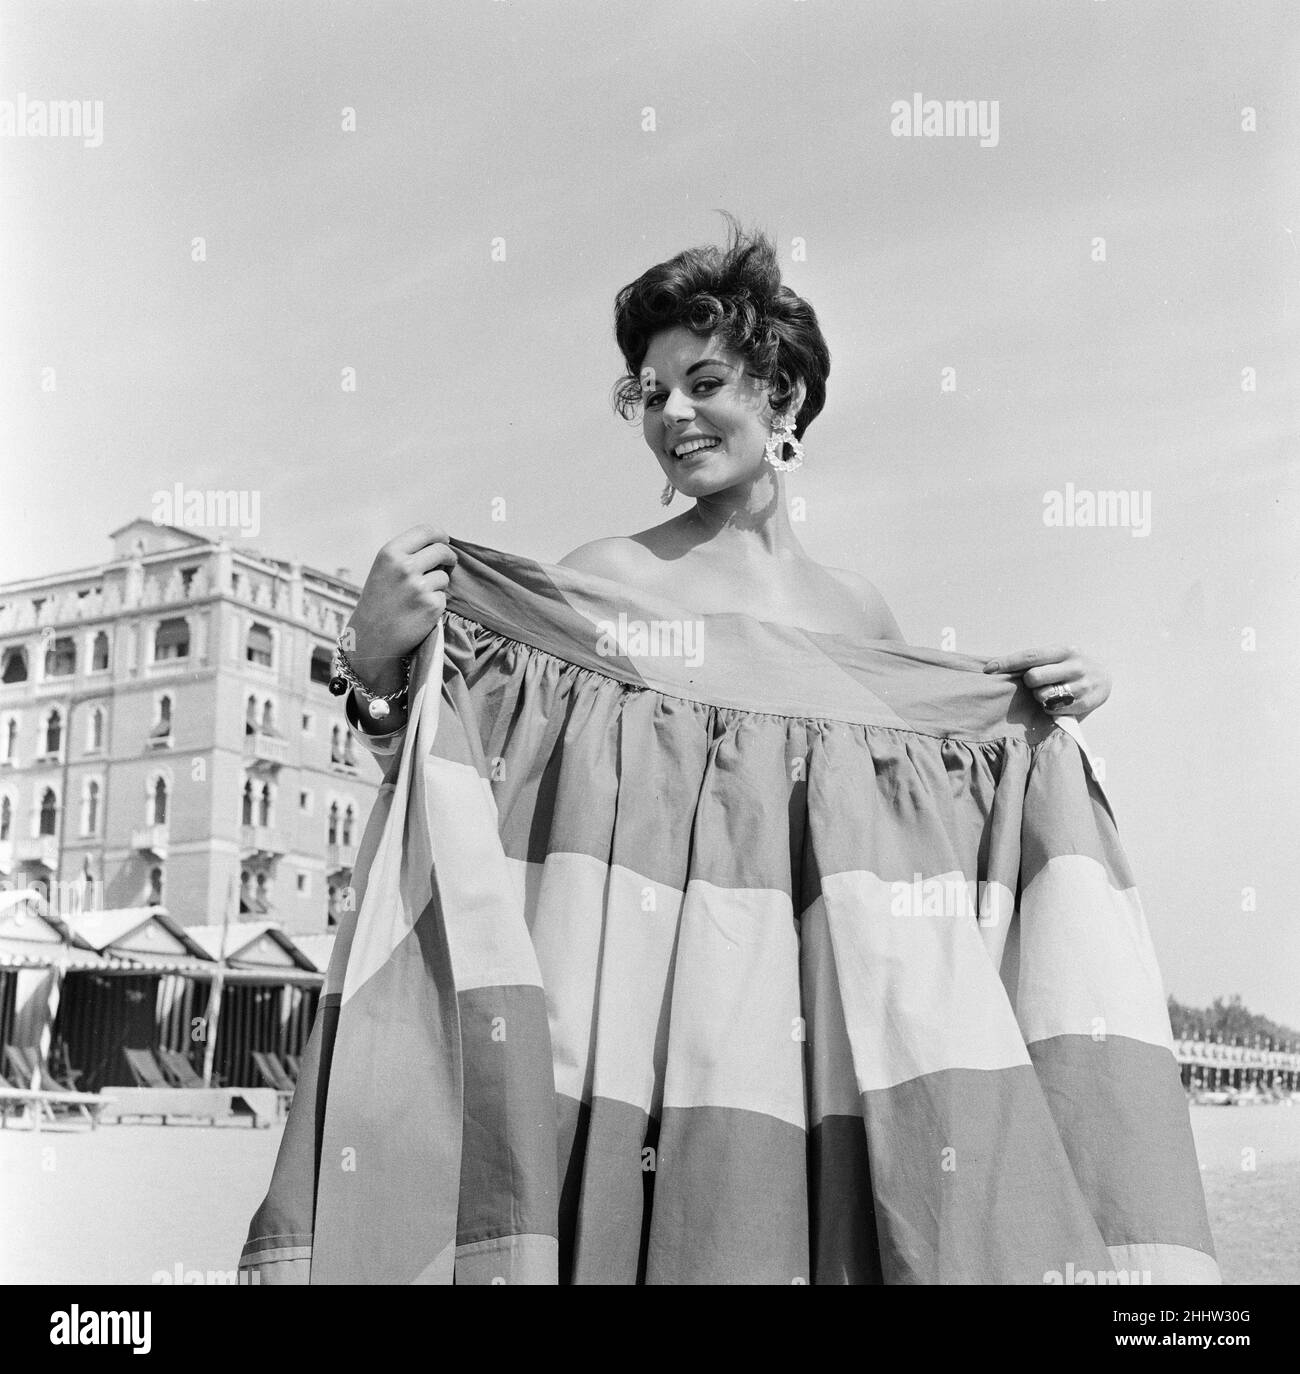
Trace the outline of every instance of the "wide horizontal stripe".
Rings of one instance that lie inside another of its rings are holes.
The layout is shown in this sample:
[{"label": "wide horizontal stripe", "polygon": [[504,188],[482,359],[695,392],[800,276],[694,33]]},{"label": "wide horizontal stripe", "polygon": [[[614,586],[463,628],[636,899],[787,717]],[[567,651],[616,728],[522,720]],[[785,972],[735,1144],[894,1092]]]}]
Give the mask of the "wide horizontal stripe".
[{"label": "wide horizontal stripe", "polygon": [[543,994],[538,986],[475,988],[458,995],[464,1087],[462,1150],[457,1234],[458,1254],[467,1245],[525,1232],[554,1237],[557,1232],[558,1186],[555,1146],[556,1124],[551,1052]]},{"label": "wide horizontal stripe", "polygon": [[1214,1248],[1200,1195],[1199,1167],[1177,1064],[1168,1049],[1114,1035],[1102,1040],[1070,1035],[1033,1043],[1030,1050],[1038,1078],[1071,1162],[1073,1174],[1108,1245],[1143,1243],[1152,1238],[1212,1255]]},{"label": "wide horizontal stripe", "polygon": [[811,1281],[807,1218],[807,1137],[801,1129],[767,1115],[716,1107],[665,1108],[659,1134],[646,1273],[648,1284],[805,1284]]},{"label": "wide horizontal stripe", "polygon": [[457,1286],[479,1285],[555,1285],[558,1265],[558,1246],[555,1236],[520,1233],[457,1247],[455,1253],[455,1282]]},{"label": "wide horizontal stripe", "polygon": [[[458,1009],[442,925],[433,902],[383,965],[340,1007],[326,1094],[317,1102],[325,1109],[318,1153],[312,1283],[405,1283],[428,1281],[431,1264],[450,1283],[459,1189],[447,1181],[460,1178],[461,1088]],[[293,1117],[309,1099],[295,1103]]]},{"label": "wide horizontal stripe", "polygon": [[803,1056],[804,1026],[800,1002],[797,934],[788,899],[782,892],[724,890],[703,882],[690,883],[682,908],[671,992],[670,1024],[663,1098],[664,1110],[675,1107],[732,1107],[775,1116],[801,1129],[806,1121]]},{"label": "wide horizontal stripe", "polygon": [[[1212,1256],[1201,1250],[1176,1245],[1157,1243],[1143,1243],[1108,1247],[1116,1273],[1138,1274],[1143,1284],[1164,1285],[1219,1285],[1222,1280],[1218,1264]],[[1075,1282],[1081,1282],[1076,1273]]]},{"label": "wide horizontal stripe", "polygon": [[887,1284],[1041,1284],[1047,1272],[1071,1263],[1078,1267],[1106,1266],[1110,1257],[1078,1185],[1031,1066],[994,1071],[948,1070],[863,1095],[861,1110],[866,1129],[883,1277]]},{"label": "wide horizontal stripe", "polygon": [[1172,1049],[1170,1025],[1161,979],[1137,889],[1115,890],[1100,862],[1080,855],[1065,855],[1049,861],[1020,895],[1019,956],[1016,1010],[1026,1042],[1062,1035],[1121,1036]]},{"label": "wide horizontal stripe", "polygon": [[1027,819],[1023,835],[1022,881],[1027,886],[1052,859],[1065,855],[1076,855],[1093,859],[1103,868],[1112,887],[1124,890],[1135,885],[1133,873],[1118,837],[1115,821],[1107,799],[1076,739],[1059,728],[1034,751],[1033,767],[1025,785],[1025,811]]},{"label": "wide horizontal stripe", "polygon": [[[495,811],[489,786],[471,767],[432,756],[426,758],[413,789],[427,816],[426,839],[436,871],[441,910],[458,990],[494,985],[540,985],[540,973],[524,920],[519,887],[497,836]],[[422,837],[407,835],[408,869],[418,866]]]},{"label": "wide horizontal stripe", "polygon": [[824,905],[859,1092],[873,1091],[929,1073],[956,1068],[996,1069],[1029,1063],[1029,1056],[997,973],[991,963],[974,920],[921,908],[898,909],[894,887],[869,873],[842,873],[823,879]]},{"label": "wide horizontal stripe", "polygon": [[560,1212],[560,1246],[562,1282],[599,1285],[644,1283],[646,1249],[658,1147],[658,1124],[635,1106],[601,1097],[581,1104],[561,1095],[558,1099],[561,1147],[560,1168],[564,1181]]},{"label": "wide horizontal stripe", "polygon": [[850,1115],[824,1115],[811,1133],[809,1143],[809,1225],[814,1283],[820,1285],[878,1285],[883,1283],[867,1137],[860,1109]]}]

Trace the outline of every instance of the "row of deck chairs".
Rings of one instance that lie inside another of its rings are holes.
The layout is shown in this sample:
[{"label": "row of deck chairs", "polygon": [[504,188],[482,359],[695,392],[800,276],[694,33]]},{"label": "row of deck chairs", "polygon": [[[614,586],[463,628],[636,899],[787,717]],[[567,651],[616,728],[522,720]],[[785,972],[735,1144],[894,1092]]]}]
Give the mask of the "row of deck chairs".
[{"label": "row of deck chairs", "polygon": [[34,1046],[5,1046],[4,1069],[0,1074],[0,1127],[6,1125],[10,1107],[22,1112],[30,1110],[36,1114],[34,1125],[43,1116],[53,1124],[59,1112],[80,1117],[96,1127],[101,1110],[112,1101],[111,1097],[79,1091],[75,1071],[58,1075],[42,1064],[39,1049]]},{"label": "row of deck chairs", "polygon": [[[203,1082],[186,1055],[180,1051],[160,1048],[156,1050],[126,1048],[123,1052],[137,1086],[158,1089],[204,1087]],[[272,1052],[253,1052],[252,1058],[264,1085],[287,1097],[292,1097],[296,1084],[299,1060],[294,1056],[286,1055],[282,1059]]]},{"label": "row of deck chairs", "polygon": [[203,1079],[196,1071],[188,1057],[181,1051],[160,1048],[156,1051],[146,1048],[123,1048],[123,1054],[137,1087],[160,1089],[185,1088],[204,1088]]}]

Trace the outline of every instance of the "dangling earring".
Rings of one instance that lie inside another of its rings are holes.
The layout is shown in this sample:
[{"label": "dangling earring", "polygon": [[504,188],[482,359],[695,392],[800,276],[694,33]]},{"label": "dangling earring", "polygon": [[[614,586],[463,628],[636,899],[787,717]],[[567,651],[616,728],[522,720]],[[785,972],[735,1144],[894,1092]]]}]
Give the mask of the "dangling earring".
[{"label": "dangling earring", "polygon": [[675,494],[675,488],[669,480],[666,484],[661,494],[660,499],[661,504],[666,507],[671,503]]},{"label": "dangling earring", "polygon": [[[765,445],[764,458],[777,471],[791,471],[801,467],[804,461],[804,450],[802,444],[794,435],[794,420],[790,412],[783,412],[773,416],[773,426]],[[790,446],[792,457],[787,460],[782,457],[785,444]]]}]

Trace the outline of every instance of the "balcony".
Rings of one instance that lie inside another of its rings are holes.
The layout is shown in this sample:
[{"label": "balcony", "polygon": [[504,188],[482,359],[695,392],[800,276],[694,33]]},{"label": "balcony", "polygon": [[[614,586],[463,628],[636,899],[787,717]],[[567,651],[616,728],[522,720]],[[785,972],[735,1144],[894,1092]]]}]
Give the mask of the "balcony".
[{"label": "balcony", "polygon": [[357,850],[355,845],[347,844],[329,844],[327,848],[327,868],[331,871],[354,868]]},{"label": "balcony", "polygon": [[241,857],[246,859],[258,856],[279,857],[287,852],[287,846],[280,832],[275,828],[257,825],[242,825],[240,832]]},{"label": "balcony", "polygon": [[32,863],[42,866],[53,873],[58,868],[58,842],[56,836],[40,836],[35,838],[27,838],[19,839],[14,842],[14,859],[21,863]]},{"label": "balcony", "polygon": [[169,830],[167,824],[156,824],[133,830],[131,844],[133,850],[151,855],[161,860],[166,860],[168,853]]},{"label": "balcony", "polygon": [[285,764],[288,760],[288,741],[283,737],[267,734],[260,731],[244,735],[244,757],[278,766]]}]

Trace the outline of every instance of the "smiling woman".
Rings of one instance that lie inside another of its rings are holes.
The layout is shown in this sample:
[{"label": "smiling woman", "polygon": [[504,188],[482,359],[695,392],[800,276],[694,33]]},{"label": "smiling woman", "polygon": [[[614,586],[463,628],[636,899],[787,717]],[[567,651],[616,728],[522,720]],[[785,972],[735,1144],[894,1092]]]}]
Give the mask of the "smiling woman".
[{"label": "smiling woman", "polygon": [[998,663],[906,645],[880,594],[856,573],[822,566],[802,549],[790,524],[784,485],[824,399],[829,356],[812,308],[781,284],[772,245],[735,227],[727,248],[694,249],[652,269],[618,293],[615,325],[627,370],[615,398],[690,511],[630,536],[594,540],[550,567],[415,526],[380,550],[335,661],[352,731],[388,768],[352,873],[360,907],[344,916],[270,1193],[254,1220],[242,1262],[272,1282],[1048,1283],[1064,1272],[1138,1271],[1161,1283],[1216,1282],[1217,1272],[1161,984],[1139,900],[1100,781],[1062,714],[1082,715],[1104,697],[1104,682],[1075,650],[1026,651]]}]

